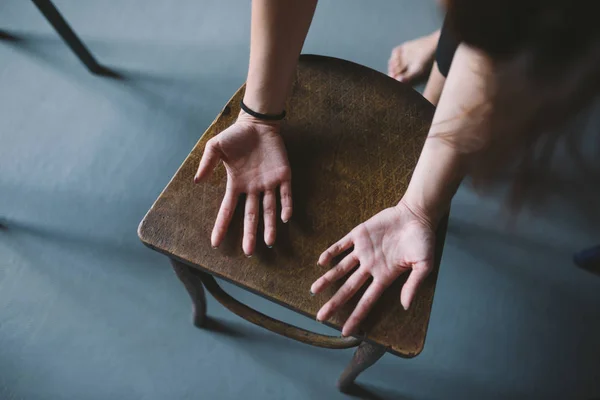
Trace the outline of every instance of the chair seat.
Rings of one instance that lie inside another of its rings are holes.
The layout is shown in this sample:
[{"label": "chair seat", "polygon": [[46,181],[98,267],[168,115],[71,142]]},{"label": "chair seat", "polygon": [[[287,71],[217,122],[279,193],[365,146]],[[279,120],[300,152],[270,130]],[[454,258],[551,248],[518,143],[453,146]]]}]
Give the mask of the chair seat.
[{"label": "chair seat", "polygon": [[[328,269],[316,265],[319,254],[356,226],[383,209],[397,204],[405,191],[423,145],[434,113],[434,107],[413,89],[369,68],[335,58],[308,55],[301,56],[282,129],[292,169],[293,217],[286,225],[278,220],[276,244],[269,250],[260,239],[253,257],[247,259],[242,252],[243,206],[240,202],[224,243],[215,251],[210,244],[211,231],[225,190],[226,174],[222,164],[209,181],[195,186],[193,179],[206,142],[236,121],[244,86],[235,94],[197,144],[140,224],[139,236],[146,245],[175,259],[214,275],[314,319],[318,310],[340,287],[341,281],[318,296],[310,297],[310,285]],[[443,226],[438,233],[435,269],[422,285],[410,309],[405,312],[400,303],[400,291],[406,275],[394,283],[382,296],[362,326],[371,341],[385,346],[398,355],[408,357],[416,356],[423,348],[430,314],[445,231]],[[340,330],[361,295],[362,291],[326,324]],[[262,239],[262,225],[257,236]]]}]

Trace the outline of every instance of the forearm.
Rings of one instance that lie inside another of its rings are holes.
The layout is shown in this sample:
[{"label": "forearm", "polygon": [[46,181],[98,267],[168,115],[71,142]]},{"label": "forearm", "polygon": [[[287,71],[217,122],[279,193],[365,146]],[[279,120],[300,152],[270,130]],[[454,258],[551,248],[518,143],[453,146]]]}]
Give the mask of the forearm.
[{"label": "forearm", "polygon": [[279,114],[283,109],[291,84],[299,56],[315,10],[317,0],[252,0],[251,42],[250,61],[244,103],[255,111],[267,114]]},{"label": "forearm", "polygon": [[470,158],[485,141],[483,136],[474,141],[473,130],[485,111],[487,87],[491,68],[489,61],[482,53],[461,44],[457,51],[447,79],[425,144],[405,195],[402,201],[429,220],[435,225],[448,212],[451,200],[467,172]]}]

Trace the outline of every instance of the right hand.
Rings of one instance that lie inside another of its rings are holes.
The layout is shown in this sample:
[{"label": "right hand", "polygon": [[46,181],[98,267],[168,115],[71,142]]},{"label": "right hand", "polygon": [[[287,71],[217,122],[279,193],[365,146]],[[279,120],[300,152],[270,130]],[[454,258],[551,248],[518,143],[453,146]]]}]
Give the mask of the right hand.
[{"label": "right hand", "polygon": [[219,162],[223,160],[227,173],[227,182],[226,191],[211,236],[211,243],[214,248],[218,247],[223,240],[233,215],[240,194],[246,194],[243,241],[242,245],[245,255],[250,256],[254,253],[259,214],[259,201],[262,193],[264,225],[264,241],[269,248],[274,244],[276,235],[276,191],[279,186],[282,209],[281,218],[284,223],[290,219],[292,214],[291,172],[284,143],[279,133],[280,122],[267,122],[256,119],[242,112],[235,123],[208,141],[194,180],[197,183],[207,179]]},{"label": "right hand", "polygon": [[351,248],[351,252],[325,273],[311,287],[311,293],[316,294],[320,293],[335,282],[349,275],[349,277],[336,293],[317,313],[317,321],[326,321],[357,293],[360,288],[372,277],[373,278],[354,310],[343,326],[342,335],[347,336],[355,333],[363,320],[387,287],[406,271],[411,271],[401,291],[400,300],[405,310],[409,308],[419,287],[431,271],[434,265],[435,226],[430,217],[416,207],[410,205],[408,199],[404,199],[396,206],[385,209],[359,225],[344,237],[320,255],[317,265],[328,266],[336,256]]}]

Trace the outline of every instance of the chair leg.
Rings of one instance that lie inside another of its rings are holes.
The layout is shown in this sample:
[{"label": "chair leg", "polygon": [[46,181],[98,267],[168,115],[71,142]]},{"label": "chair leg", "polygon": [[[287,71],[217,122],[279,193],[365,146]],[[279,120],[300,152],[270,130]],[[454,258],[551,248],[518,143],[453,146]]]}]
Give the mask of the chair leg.
[{"label": "chair leg", "polygon": [[98,75],[111,75],[111,71],[98,63],[94,57],[72,29],[54,5],[51,0],[32,0],[35,5],[80,60],[88,69],[91,72]]},{"label": "chair leg", "polygon": [[341,375],[337,382],[337,386],[340,391],[345,392],[349,391],[352,387],[356,378],[365,370],[371,366],[385,354],[387,349],[383,346],[376,345],[365,342],[362,342],[354,353],[353,358]]},{"label": "chair leg", "polygon": [[178,277],[184,285],[193,303],[193,322],[195,326],[199,328],[203,326],[206,320],[206,298],[203,284],[199,275],[194,273],[193,269],[187,265],[173,259],[170,259],[172,266]]}]

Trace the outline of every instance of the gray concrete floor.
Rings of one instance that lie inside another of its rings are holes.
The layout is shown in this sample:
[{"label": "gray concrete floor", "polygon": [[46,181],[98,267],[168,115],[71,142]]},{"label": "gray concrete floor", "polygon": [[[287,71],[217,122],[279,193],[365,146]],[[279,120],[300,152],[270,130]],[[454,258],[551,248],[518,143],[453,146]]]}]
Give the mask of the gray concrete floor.
[{"label": "gray concrete floor", "polygon": [[[189,299],[164,258],[140,245],[136,235],[137,224],[220,108],[244,79],[248,56],[249,2],[214,0],[110,0],[96,1],[56,0],[57,5],[100,60],[126,74],[127,80],[118,81],[90,76],[28,1],[4,0],[0,5],[0,28],[17,35],[18,41],[0,41],[0,216],[9,228],[0,232],[0,399],[342,399],[333,384],[353,352],[316,349],[277,336],[246,323],[209,299],[209,313],[219,321],[222,328],[204,332],[191,327]],[[425,350],[416,359],[406,360],[388,355],[360,377],[363,399],[585,399],[600,396],[600,278],[572,266],[570,253],[600,240],[597,190],[578,181],[576,173],[565,167],[555,192],[545,205],[526,212],[511,231],[499,210],[499,192],[482,198],[463,186],[456,197]],[[320,4],[304,52],[338,56],[384,71],[390,49],[400,42],[432,31],[442,20],[433,1],[413,0],[372,2],[323,0]],[[328,331],[322,326],[228,285],[233,294],[266,313],[310,329]]]}]

